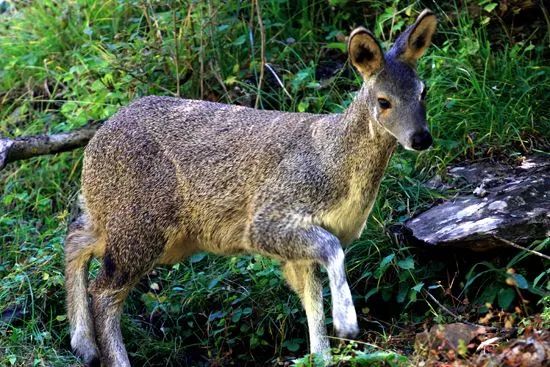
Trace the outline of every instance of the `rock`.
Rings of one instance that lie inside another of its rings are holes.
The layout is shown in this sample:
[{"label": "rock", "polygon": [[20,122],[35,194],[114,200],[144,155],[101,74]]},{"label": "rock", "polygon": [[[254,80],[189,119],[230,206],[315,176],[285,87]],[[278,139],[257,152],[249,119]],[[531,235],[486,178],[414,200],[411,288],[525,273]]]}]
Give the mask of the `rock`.
[{"label": "rock", "polygon": [[[415,350],[418,355],[426,355],[430,351],[450,351],[448,350],[458,351],[461,346],[465,347],[478,335],[486,333],[485,328],[477,326],[461,323],[451,323],[453,324],[439,325],[433,325],[429,331],[425,331],[416,335],[415,340]],[[464,351],[460,353],[466,353]]]},{"label": "rock", "polygon": [[543,156],[534,156],[524,160],[518,167],[512,167],[501,164],[480,163],[452,168],[448,173],[457,180],[462,180],[470,187],[476,187],[473,193],[457,197],[453,200],[434,207],[405,222],[402,232],[404,239],[411,243],[435,246],[449,246],[466,247],[475,250],[484,250],[501,246],[506,240],[519,244],[529,244],[538,239],[544,239],[550,235],[550,159]]},{"label": "rock", "polygon": [[0,313],[0,323],[7,325],[15,325],[19,321],[24,320],[26,313],[25,308],[18,305],[13,305],[8,307]]},{"label": "rock", "polygon": [[496,349],[491,353],[480,353],[474,360],[474,365],[487,367],[491,366],[508,367],[546,367],[550,366],[550,332],[543,330],[533,332],[530,336],[524,336],[520,338],[514,339]]},{"label": "rock", "polygon": [[474,195],[481,198],[487,196],[488,194],[487,190],[485,190],[482,186],[478,186],[473,192]]},{"label": "rock", "polygon": [[528,339],[514,341],[509,348],[505,349],[499,357],[502,364],[500,365],[511,366],[531,367],[548,366],[550,363],[550,349],[548,344],[533,338],[526,338]]}]

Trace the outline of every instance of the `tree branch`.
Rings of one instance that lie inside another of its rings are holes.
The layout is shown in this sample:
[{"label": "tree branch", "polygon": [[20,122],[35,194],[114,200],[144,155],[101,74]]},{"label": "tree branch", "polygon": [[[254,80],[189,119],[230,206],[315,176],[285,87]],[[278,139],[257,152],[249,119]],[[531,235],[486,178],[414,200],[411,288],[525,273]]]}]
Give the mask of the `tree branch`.
[{"label": "tree branch", "polygon": [[104,121],[94,121],[79,129],[69,132],[50,135],[41,135],[11,139],[6,138],[0,139],[0,171],[9,163],[30,158],[37,156],[69,151],[86,145]]}]

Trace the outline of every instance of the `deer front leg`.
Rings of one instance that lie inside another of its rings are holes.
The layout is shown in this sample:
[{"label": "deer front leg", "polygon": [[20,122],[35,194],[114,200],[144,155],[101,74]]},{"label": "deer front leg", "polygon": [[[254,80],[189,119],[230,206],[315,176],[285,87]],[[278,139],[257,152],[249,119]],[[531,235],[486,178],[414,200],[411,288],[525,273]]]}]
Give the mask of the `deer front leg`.
[{"label": "deer front leg", "polygon": [[336,253],[325,266],[327,270],[329,279],[329,283],[331,291],[333,322],[337,336],[344,338],[353,338],[357,335],[359,331],[356,312],[353,302],[350,289],[346,279],[344,263],[344,253],[341,246]]},{"label": "deer front leg", "polygon": [[[339,241],[334,235],[319,226],[308,225],[296,220],[296,216],[289,216],[290,220],[266,221],[262,220],[263,216],[258,215],[251,229],[251,238],[253,246],[261,253],[289,262],[295,272],[299,271],[302,278],[296,286],[291,280],[291,285],[301,296],[308,318],[308,324],[310,329],[311,347],[313,353],[317,353],[322,349],[328,349],[328,342],[325,335],[319,336],[326,333],[324,326],[318,326],[322,321],[324,325],[324,319],[317,314],[322,311],[322,302],[321,287],[314,277],[313,272],[308,273],[303,267],[311,263],[319,263],[327,269],[331,291],[334,325],[338,337],[353,338],[358,332],[357,319],[348,283],[346,279],[344,265],[344,253]],[[291,270],[285,270],[287,275]]]},{"label": "deer front leg", "polygon": [[325,318],[323,306],[322,281],[319,275],[319,266],[315,263],[310,261],[308,262],[286,262],[283,266],[283,273],[289,285],[299,296],[307,316],[310,341],[310,347],[311,353],[328,354],[330,347],[329,341],[326,334]]}]

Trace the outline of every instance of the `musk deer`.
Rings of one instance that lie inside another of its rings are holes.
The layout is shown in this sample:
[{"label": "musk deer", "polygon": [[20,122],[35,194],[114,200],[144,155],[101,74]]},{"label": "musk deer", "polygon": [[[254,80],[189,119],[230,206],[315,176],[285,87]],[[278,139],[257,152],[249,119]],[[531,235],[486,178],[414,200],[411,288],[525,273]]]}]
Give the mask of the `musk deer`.
[{"label": "musk deer", "polygon": [[[222,254],[256,253],[280,260],[287,283],[299,295],[307,316],[311,352],[329,355],[330,346],[326,331],[319,266],[327,270],[331,295],[334,328],[337,336],[351,338],[358,333],[357,318],[345,272],[343,247],[360,236],[375,200],[384,171],[398,142],[408,149],[425,150],[431,145],[432,139],[427,127],[424,98],[425,88],[415,72],[416,61],[429,46],[437,22],[434,14],[427,9],[398,38],[392,48],[384,54],[374,35],[361,26],[351,33],[348,43],[350,61],[365,80],[354,100],[344,113],[322,115],[259,110],[210,102],[162,97],[142,98],[123,108],[100,128],[85,150],[82,175],[81,216],[70,225],[65,247],[67,300],[72,347],[87,365],[130,366],[121,335],[120,318],[125,298],[140,278],[158,264],[173,264],[198,251]],[[88,266],[91,257],[102,257],[102,268],[87,290]]]}]

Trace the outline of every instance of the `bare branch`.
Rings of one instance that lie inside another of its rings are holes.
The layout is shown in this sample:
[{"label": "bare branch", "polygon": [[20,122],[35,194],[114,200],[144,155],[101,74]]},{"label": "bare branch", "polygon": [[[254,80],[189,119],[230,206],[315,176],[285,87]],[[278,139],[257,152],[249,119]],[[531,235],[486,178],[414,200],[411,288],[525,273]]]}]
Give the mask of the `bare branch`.
[{"label": "bare branch", "polygon": [[85,146],[104,121],[94,121],[79,129],[65,133],[54,134],[50,135],[41,135],[11,139],[6,138],[0,139],[0,171],[9,163],[42,155],[51,154],[68,151]]},{"label": "bare branch", "polygon": [[548,260],[550,260],[550,256],[546,255],[542,253],[519,245],[515,243],[504,238],[498,236],[494,236],[496,239],[500,241],[509,246],[525,251]]},{"label": "bare branch", "polygon": [[264,80],[266,60],[265,53],[266,41],[265,28],[263,22],[261,11],[260,4],[258,0],[254,0],[258,20],[258,24],[260,29],[261,53],[261,63],[260,74],[257,88],[257,92],[255,104],[255,108],[258,108],[260,103],[262,88]]}]

